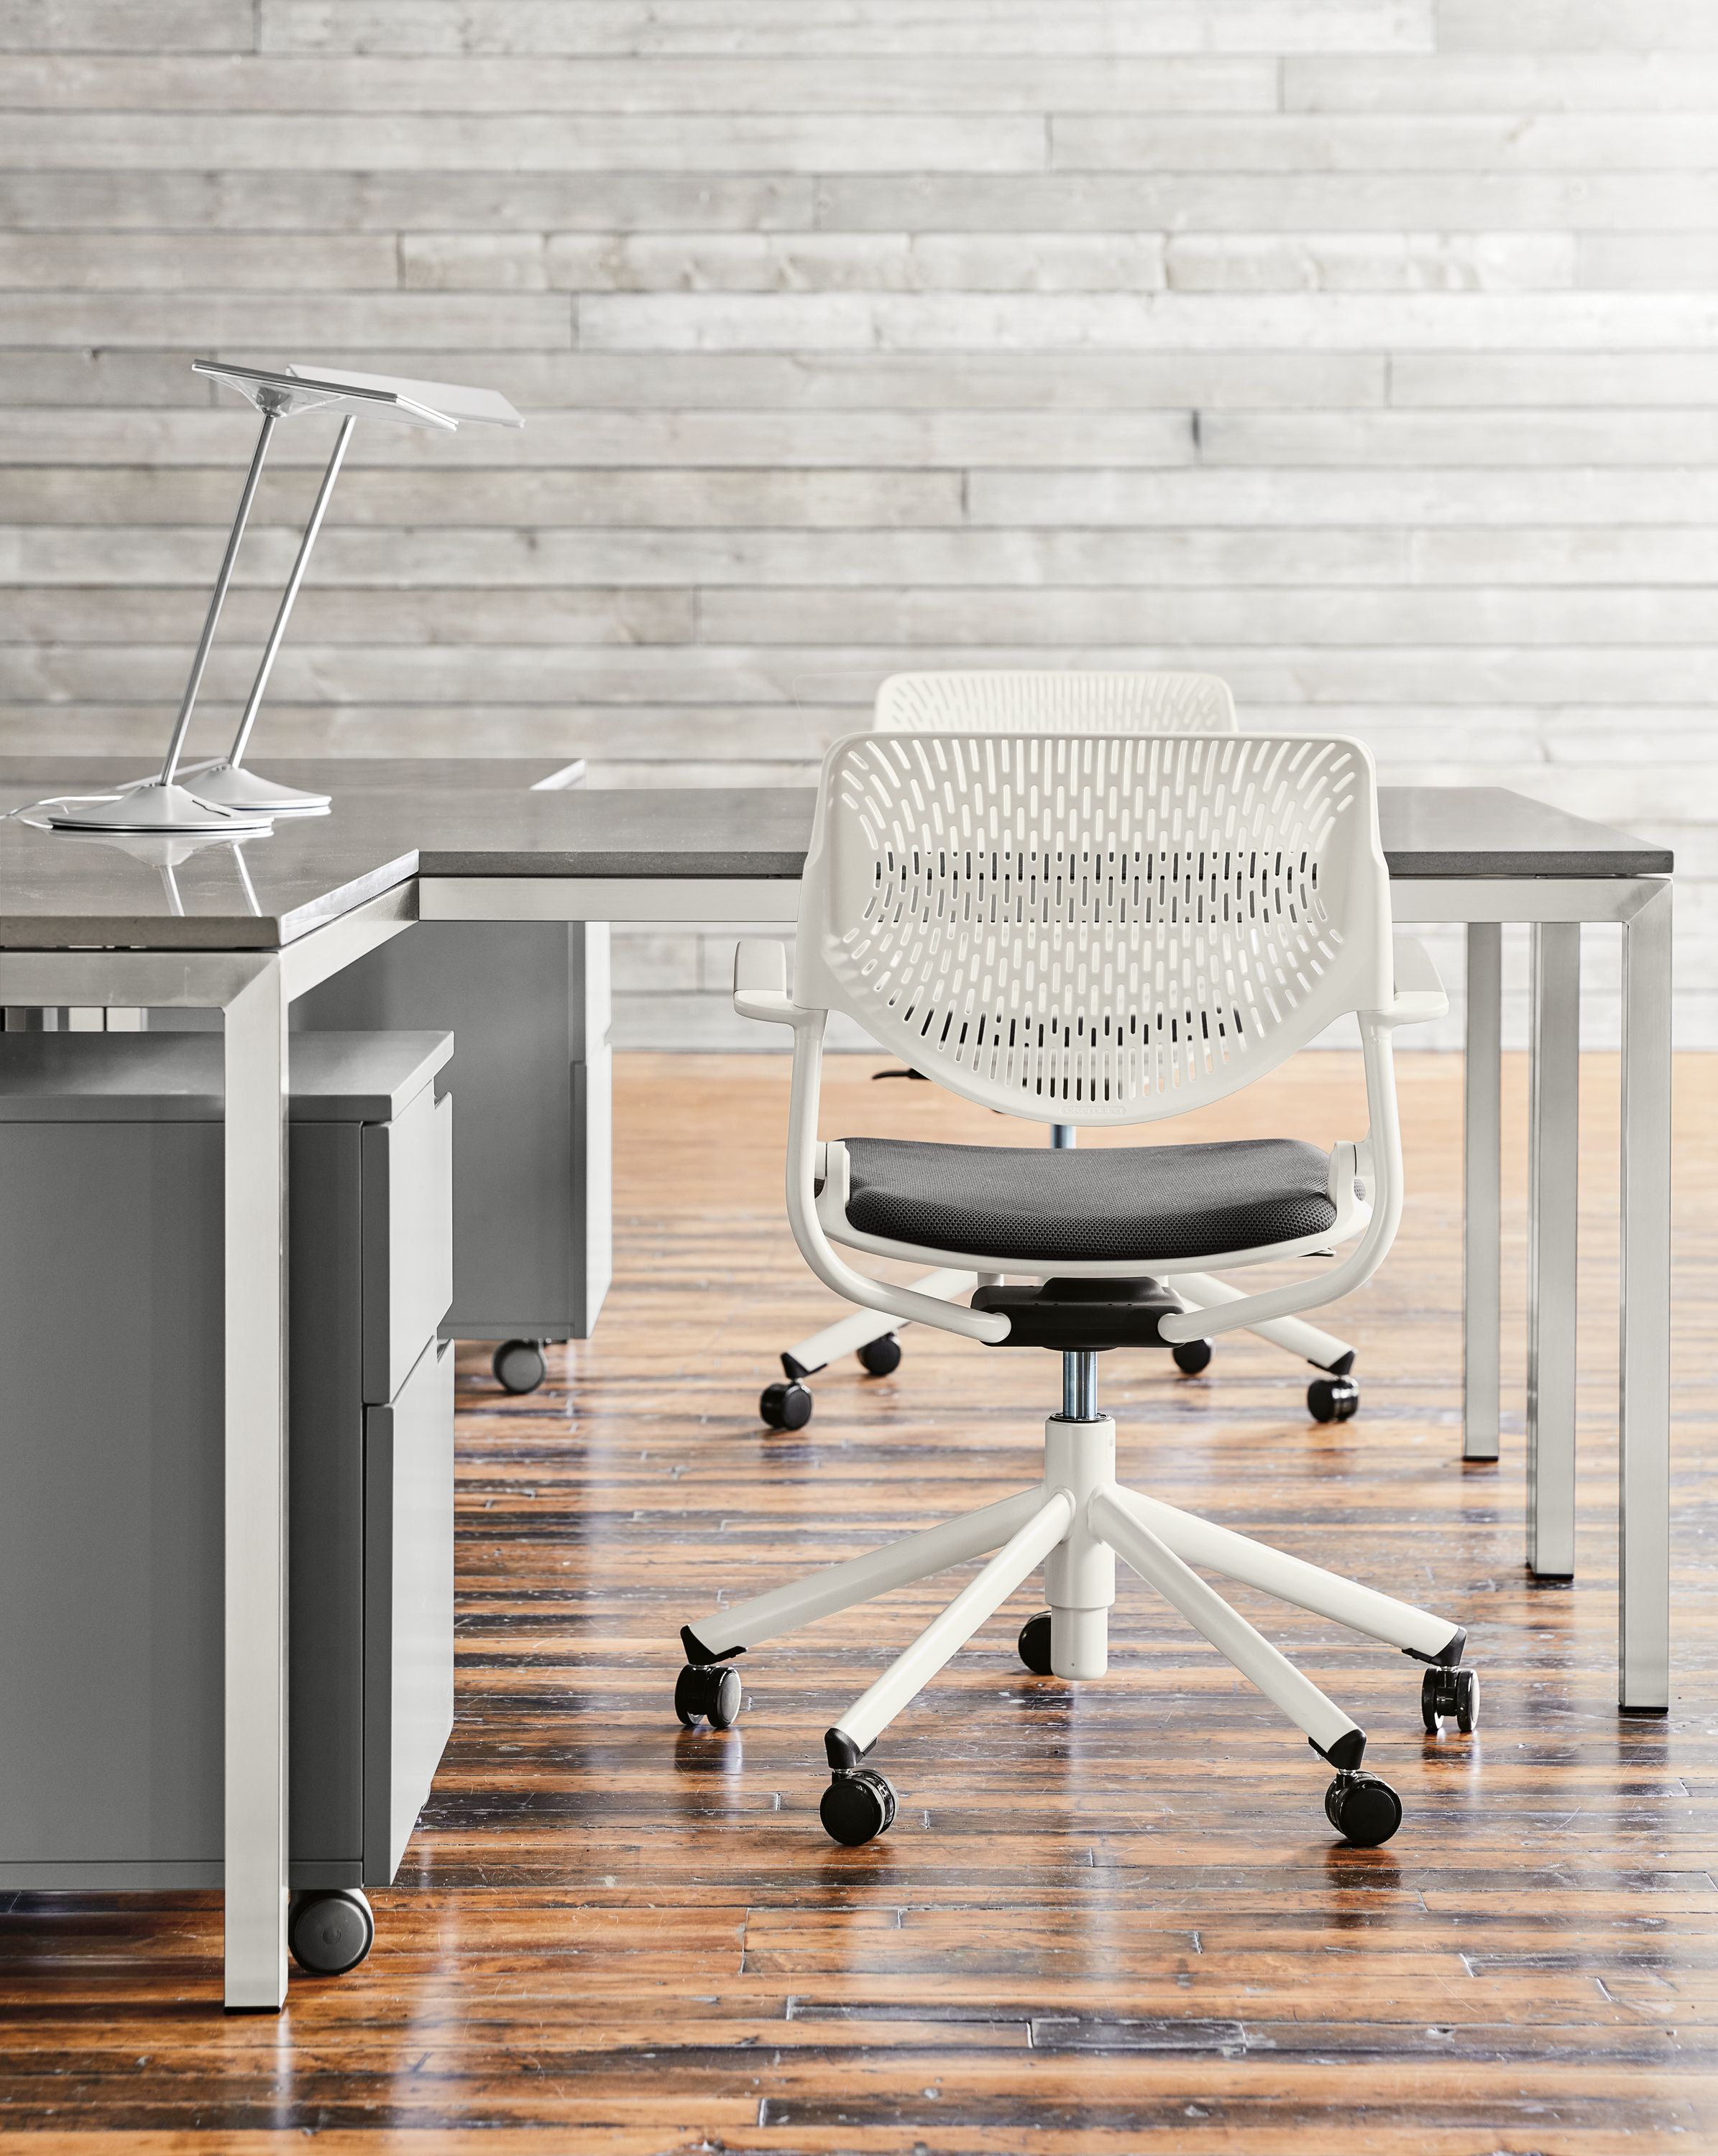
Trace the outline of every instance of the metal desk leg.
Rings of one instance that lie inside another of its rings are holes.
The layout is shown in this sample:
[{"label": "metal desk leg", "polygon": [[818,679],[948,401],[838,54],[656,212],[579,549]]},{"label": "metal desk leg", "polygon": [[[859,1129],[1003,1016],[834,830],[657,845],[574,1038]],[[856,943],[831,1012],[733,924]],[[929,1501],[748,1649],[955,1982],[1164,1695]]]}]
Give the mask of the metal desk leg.
[{"label": "metal desk leg", "polygon": [[1574,1572],[1580,937],[1578,922],[1538,922],[1532,930],[1527,1410],[1528,1563],[1540,1576],[1571,1578]]},{"label": "metal desk leg", "polygon": [[280,965],[271,959],[224,1009],[225,1681],[224,1999],[227,2008],[280,2009],[286,1994],[287,1790],[285,1176],[286,1010]]},{"label": "metal desk leg", "polygon": [[1463,1459],[1492,1462],[1499,1457],[1500,1347],[1499,1343],[1500,1245],[1501,925],[1476,921],[1467,926],[1467,1004],[1464,1086]]},{"label": "metal desk leg", "polygon": [[1669,1706],[1669,1608],[1671,1110],[1671,887],[1668,881],[1623,927],[1621,1296],[1621,1459],[1619,1705],[1627,1712],[1656,1714]]}]

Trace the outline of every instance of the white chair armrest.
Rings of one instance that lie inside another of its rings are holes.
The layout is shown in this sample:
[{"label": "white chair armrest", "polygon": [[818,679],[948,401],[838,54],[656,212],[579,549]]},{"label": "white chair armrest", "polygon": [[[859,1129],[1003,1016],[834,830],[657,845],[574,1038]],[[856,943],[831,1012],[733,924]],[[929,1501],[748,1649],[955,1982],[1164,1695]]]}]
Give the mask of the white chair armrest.
[{"label": "white chair armrest", "polygon": [[1427,1022],[1447,1015],[1448,998],[1430,954],[1417,939],[1397,935],[1393,940],[1394,998],[1390,1008],[1376,1014],[1379,1023],[1391,1027]]},{"label": "white chair armrest", "polygon": [[787,957],[785,945],[775,939],[746,938],[737,943],[734,968],[733,1004],[737,1014],[752,1019],[793,1025],[802,1015],[786,993]]}]

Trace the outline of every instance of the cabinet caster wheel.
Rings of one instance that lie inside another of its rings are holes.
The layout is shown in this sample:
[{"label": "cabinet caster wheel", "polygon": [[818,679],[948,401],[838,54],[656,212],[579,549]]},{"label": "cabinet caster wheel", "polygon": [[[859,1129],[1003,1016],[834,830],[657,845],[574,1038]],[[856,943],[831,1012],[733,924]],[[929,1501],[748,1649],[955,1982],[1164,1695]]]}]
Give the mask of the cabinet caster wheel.
[{"label": "cabinet caster wheel", "polygon": [[521,1395],[532,1392],[542,1384],[546,1375],[546,1363],[538,1342],[516,1338],[500,1344],[492,1358],[493,1374],[504,1390],[512,1394]]},{"label": "cabinet caster wheel", "polygon": [[805,1426],[812,1418],[813,1398],[807,1388],[795,1381],[776,1381],[763,1389],[759,1404],[760,1417],[768,1427],[777,1430],[798,1430]]},{"label": "cabinet caster wheel", "polygon": [[374,1918],[366,1897],[359,1889],[304,1891],[291,1897],[287,1935],[293,1956],[302,1969],[313,1975],[340,1975],[357,1966],[367,1956],[374,1941]]},{"label": "cabinet caster wheel", "polygon": [[1361,1396],[1359,1386],[1350,1378],[1345,1376],[1317,1379],[1309,1385],[1307,1395],[1308,1408],[1315,1421],[1325,1424],[1351,1419],[1359,1409]]},{"label": "cabinet caster wheel", "polygon": [[903,1349],[896,1335],[892,1332],[864,1344],[856,1352],[858,1360],[867,1374],[875,1377],[883,1377],[891,1374],[898,1368],[903,1358]]},{"label": "cabinet caster wheel", "polygon": [[1172,1358],[1176,1367],[1186,1375],[1199,1375],[1210,1366],[1214,1356],[1214,1343],[1207,1338],[1175,1343],[1172,1349]]},{"label": "cabinet caster wheel", "polygon": [[737,1671],[728,1665],[690,1665],[684,1666],[676,1684],[675,1709],[681,1725],[690,1729],[703,1720],[713,1729],[728,1729],[738,1720],[743,1703],[743,1684]]},{"label": "cabinet caster wheel", "polygon": [[1391,1839],[1400,1825],[1403,1810],[1397,1793],[1380,1778],[1365,1771],[1339,1772],[1325,1793],[1325,1809],[1332,1826],[1350,1845],[1363,1847],[1376,1847]]},{"label": "cabinet caster wheel", "polygon": [[1459,1733],[1471,1734],[1478,1722],[1478,1684],[1476,1673],[1472,1668],[1432,1666],[1426,1669],[1422,1679],[1421,1704],[1424,1728],[1428,1734],[1439,1734],[1444,1718],[1453,1717]]},{"label": "cabinet caster wheel", "polygon": [[875,1770],[863,1768],[836,1772],[820,1802],[821,1824],[834,1840],[846,1846],[857,1847],[876,1839],[892,1823],[897,1810],[896,1794],[887,1779]]},{"label": "cabinet caster wheel", "polygon": [[1050,1611],[1042,1611],[1029,1618],[1021,1628],[1018,1638],[1018,1650],[1021,1662],[1029,1671],[1041,1676],[1052,1676],[1053,1672],[1052,1660],[1052,1618]]}]

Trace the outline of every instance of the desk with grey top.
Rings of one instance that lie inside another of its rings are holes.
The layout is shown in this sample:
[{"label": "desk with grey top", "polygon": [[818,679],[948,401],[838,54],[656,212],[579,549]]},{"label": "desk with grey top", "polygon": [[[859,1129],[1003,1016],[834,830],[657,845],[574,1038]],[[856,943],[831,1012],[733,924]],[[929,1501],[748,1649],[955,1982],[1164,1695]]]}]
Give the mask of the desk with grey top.
[{"label": "desk with grey top", "polygon": [[[223,1013],[225,1072],[225,1996],[229,2007],[278,2008],[285,1994],[285,1090],[290,1004],[419,921],[792,921],[815,798],[810,788],[592,791],[567,787],[547,760],[283,761],[267,775],[335,794],[334,810],[247,841],[78,838],[0,820],[0,1004],[23,1006],[203,1007]],[[1501,991],[1501,927],[1531,925],[1528,1559],[1539,1575],[1566,1578],[1574,1571],[1575,1271],[1581,927],[1618,923],[1623,933],[1622,1308],[1619,1704],[1626,1712],[1662,1713],[1669,1704],[1669,1393],[1672,855],[1667,850],[1499,788],[1381,788],[1381,824],[1398,923],[1464,923],[1468,940],[1465,1456],[1498,1455]],[[136,773],[112,760],[0,758],[0,813],[54,790],[91,790]]]}]

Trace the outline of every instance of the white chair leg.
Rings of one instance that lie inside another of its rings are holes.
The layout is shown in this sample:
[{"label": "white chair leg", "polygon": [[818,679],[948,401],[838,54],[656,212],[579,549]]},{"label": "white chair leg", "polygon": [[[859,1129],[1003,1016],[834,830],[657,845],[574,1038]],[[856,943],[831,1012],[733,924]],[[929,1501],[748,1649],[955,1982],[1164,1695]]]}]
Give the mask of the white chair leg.
[{"label": "white chair leg", "polygon": [[1090,1499],[1091,1523],[1136,1573],[1160,1593],[1232,1665],[1304,1732],[1317,1749],[1340,1768],[1357,1768],[1364,1749],[1365,1734],[1353,1721],[1182,1561],[1155,1532],[1121,1503],[1114,1486]]},{"label": "white chair leg", "polygon": [[905,1585],[996,1548],[1039,1512],[1044,1503],[1042,1486],[1037,1485],[1026,1491],[817,1572],[782,1589],[710,1614],[682,1631],[690,1661],[711,1662]]},{"label": "white chair leg", "polygon": [[1118,1486],[1109,1493],[1114,1501],[1186,1563],[1210,1568],[1299,1607],[1326,1617],[1426,1661],[1458,1660],[1466,1634],[1461,1626],[1130,1489]]},{"label": "white chair leg", "polygon": [[[786,1351],[787,1360],[795,1365],[801,1375],[810,1376],[844,1354],[857,1351],[888,1334],[903,1330],[909,1321],[890,1317],[869,1310],[860,1310],[836,1321]],[[916,1291],[951,1301],[973,1290],[978,1276],[970,1272],[944,1270],[930,1273],[910,1284]]]},{"label": "white chair leg", "polygon": [[1033,1494],[1032,1513],[941,1614],[935,1618],[829,1732],[826,1741],[831,1767],[851,1766],[874,1743],[878,1735],[1063,1538],[1073,1522],[1075,1507],[1070,1495],[1058,1489],[1046,1501],[1042,1489]]}]

